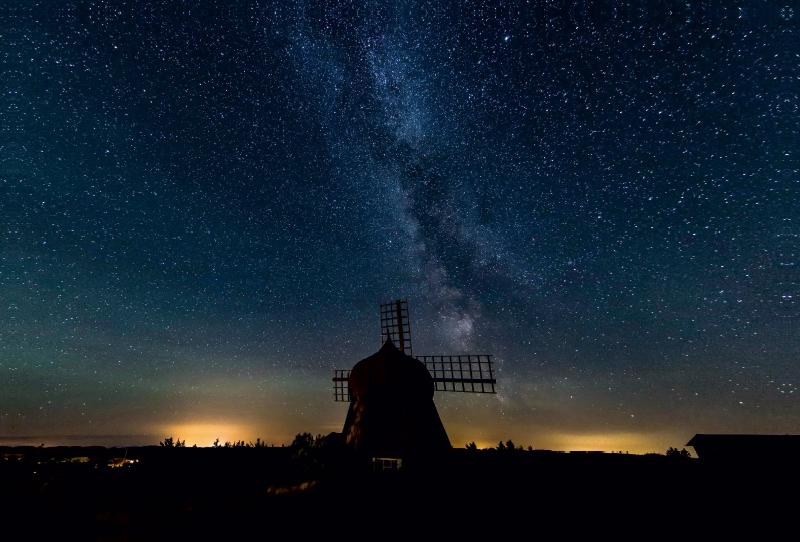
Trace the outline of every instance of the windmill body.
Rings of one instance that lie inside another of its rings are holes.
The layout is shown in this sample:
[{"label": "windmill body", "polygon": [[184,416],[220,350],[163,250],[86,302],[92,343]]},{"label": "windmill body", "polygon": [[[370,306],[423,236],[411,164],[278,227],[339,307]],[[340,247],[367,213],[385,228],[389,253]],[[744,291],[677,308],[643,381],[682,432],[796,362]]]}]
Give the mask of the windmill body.
[{"label": "windmill body", "polygon": [[350,404],[343,432],[347,449],[360,454],[375,457],[397,458],[428,452],[444,451],[452,447],[433,401],[434,383],[430,374],[423,364],[399,351],[392,341],[387,340],[379,351],[357,363],[349,375]]},{"label": "windmill body", "polygon": [[491,355],[412,356],[407,300],[381,304],[381,327],[383,343],[379,351],[357,363],[352,370],[336,370],[333,377],[335,400],[351,402],[343,430],[346,449],[360,455],[374,458],[402,458],[424,453],[435,453],[450,449],[451,445],[433,401],[434,391],[481,393],[495,393]]}]

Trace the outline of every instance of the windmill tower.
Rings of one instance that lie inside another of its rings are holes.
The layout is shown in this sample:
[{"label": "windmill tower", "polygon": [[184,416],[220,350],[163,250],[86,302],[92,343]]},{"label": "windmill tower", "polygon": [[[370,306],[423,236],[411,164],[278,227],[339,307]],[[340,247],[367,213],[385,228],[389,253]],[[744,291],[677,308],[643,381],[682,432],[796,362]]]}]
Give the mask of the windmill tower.
[{"label": "windmill tower", "polygon": [[376,353],[360,361],[350,370],[334,370],[334,400],[350,402],[343,432],[346,448],[361,455],[372,457],[374,462],[398,466],[404,457],[450,449],[450,443],[433,401],[434,392],[496,393],[491,355],[457,355],[413,356],[407,299],[380,304],[380,319],[382,346]]}]

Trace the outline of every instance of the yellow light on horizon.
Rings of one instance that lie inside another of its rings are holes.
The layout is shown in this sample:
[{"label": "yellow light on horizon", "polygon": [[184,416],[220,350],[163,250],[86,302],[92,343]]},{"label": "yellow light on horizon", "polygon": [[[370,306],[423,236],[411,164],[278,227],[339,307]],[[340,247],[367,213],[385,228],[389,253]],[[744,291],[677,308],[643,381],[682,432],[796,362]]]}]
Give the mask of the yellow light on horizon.
[{"label": "yellow light on horizon", "polygon": [[547,439],[548,447],[553,450],[574,451],[603,451],[608,452],[627,451],[638,454],[656,451],[658,447],[658,442],[664,439],[666,435],[645,433],[629,433],[611,432],[609,433],[572,434],[567,433],[551,435]]},{"label": "yellow light on horizon", "polygon": [[[664,453],[668,446],[680,441],[677,436],[666,434],[614,432],[604,433],[546,433],[541,433],[513,439],[516,446],[522,445],[527,449],[529,444],[535,449],[559,451],[582,451],[627,452],[638,454],[653,452]],[[496,441],[474,440],[478,449],[489,448],[496,448],[500,439]],[[456,445],[454,440],[454,447],[463,447]],[[504,444],[508,439],[503,439]]]},{"label": "yellow light on horizon", "polygon": [[207,424],[180,424],[160,426],[159,430],[166,437],[171,437],[177,440],[185,441],[185,446],[211,447],[217,438],[222,446],[226,441],[235,442],[241,440],[247,442],[256,440],[252,435],[258,432],[255,428],[243,425],[215,423]]}]

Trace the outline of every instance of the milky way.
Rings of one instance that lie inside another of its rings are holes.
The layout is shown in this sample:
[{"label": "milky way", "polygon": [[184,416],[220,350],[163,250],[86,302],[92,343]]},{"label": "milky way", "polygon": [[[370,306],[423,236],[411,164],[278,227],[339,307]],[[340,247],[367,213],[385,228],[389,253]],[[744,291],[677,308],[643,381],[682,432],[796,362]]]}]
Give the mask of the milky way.
[{"label": "milky way", "polygon": [[682,445],[696,432],[795,432],[800,415],[797,404],[798,188],[798,100],[800,13],[785,4],[714,2],[303,2],[250,2],[248,7],[188,0],[180,2],[62,2],[3,9],[0,157],[2,221],[0,393],[0,440],[7,442],[150,444],[169,434],[207,446],[215,437],[289,442],[295,433],[341,430],[346,406],[332,402],[331,369],[349,367],[379,347],[378,303],[408,297],[415,354],[494,353],[499,373],[498,396],[436,395],[437,406],[454,445],[473,440],[488,446],[502,438],[539,448],[660,450]]}]

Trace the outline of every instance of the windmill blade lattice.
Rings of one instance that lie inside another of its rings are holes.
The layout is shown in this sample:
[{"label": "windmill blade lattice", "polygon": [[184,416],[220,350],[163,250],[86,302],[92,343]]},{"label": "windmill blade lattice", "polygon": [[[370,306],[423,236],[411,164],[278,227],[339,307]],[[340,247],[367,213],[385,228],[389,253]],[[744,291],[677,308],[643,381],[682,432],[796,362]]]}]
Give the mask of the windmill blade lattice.
[{"label": "windmill blade lattice", "polygon": [[[402,352],[424,364],[433,379],[436,391],[496,394],[496,379],[494,373],[492,355],[478,355],[470,354],[435,356],[413,356],[412,351],[408,304],[408,300],[398,300],[392,302],[380,304],[381,344],[388,339]],[[350,370],[335,370],[333,379],[335,401],[347,402],[351,400],[349,385]]]}]

